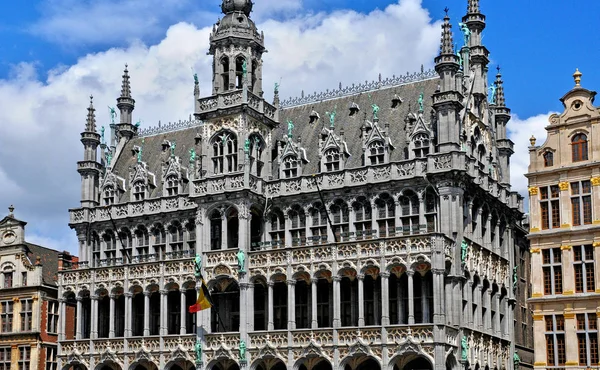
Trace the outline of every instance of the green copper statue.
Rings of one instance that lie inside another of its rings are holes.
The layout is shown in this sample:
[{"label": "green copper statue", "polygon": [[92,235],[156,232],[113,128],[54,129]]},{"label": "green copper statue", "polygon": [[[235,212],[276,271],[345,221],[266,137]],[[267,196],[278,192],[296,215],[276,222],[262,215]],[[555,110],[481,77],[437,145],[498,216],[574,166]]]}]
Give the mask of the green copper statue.
[{"label": "green copper statue", "polygon": [[379,107],[379,106],[374,103],[373,103],[371,107],[372,107],[373,116],[373,120],[378,120],[378,113],[380,108]]},{"label": "green copper statue", "polygon": [[105,142],[105,138],[104,136],[105,132],[105,128],[106,127],[102,126],[100,132],[101,130],[101,143],[104,144]]},{"label": "green copper statue", "polygon": [[519,355],[515,352],[513,358],[514,368],[515,370],[519,367],[521,360]]},{"label": "green copper statue", "polygon": [[242,74],[243,78],[246,78],[247,74],[247,61],[244,59],[242,63]]},{"label": "green copper statue", "polygon": [[175,157],[175,153],[176,143],[174,140],[171,144],[170,148],[171,152],[171,157]]},{"label": "green copper statue", "polygon": [[116,111],[114,107],[112,107],[108,106],[110,112],[111,118],[111,124],[114,124],[115,122],[116,115]]},{"label": "green copper statue", "polygon": [[467,340],[468,339],[464,336],[463,335],[461,342],[461,357],[462,361],[467,361],[468,359],[468,352],[469,348]]},{"label": "green copper statue", "polygon": [[135,122],[135,127],[138,128],[140,127],[141,123],[141,119],[138,119],[136,123]]},{"label": "green copper statue", "polygon": [[291,138],[292,138],[292,131],[294,128],[295,127],[292,120],[288,120],[287,122],[288,130],[288,137]]},{"label": "green copper statue", "polygon": [[463,23],[459,23],[459,27],[464,37],[464,43],[467,47],[468,46],[470,38],[471,32],[467,25]]},{"label": "green copper statue", "polygon": [[200,278],[201,275],[202,259],[200,254],[196,254],[194,261],[195,276],[196,278]]},{"label": "green copper statue", "polygon": [[513,293],[516,293],[518,284],[518,277],[517,270],[517,266],[514,266],[513,269]]},{"label": "green copper statue", "polygon": [[143,148],[145,141],[145,137],[142,141],[141,145],[137,154],[137,162],[140,163],[142,162],[142,156]]},{"label": "green copper statue", "polygon": [[457,57],[458,55],[459,61],[459,69],[463,70],[463,58],[461,50],[458,50],[456,53]]},{"label": "green copper statue", "polygon": [[245,142],[244,147],[244,151],[245,153],[249,153],[250,151],[250,139],[246,139]]},{"label": "green copper statue", "polygon": [[197,364],[202,362],[202,345],[200,340],[197,340],[195,345],[196,361]]},{"label": "green copper statue", "polygon": [[423,112],[424,110],[423,104],[424,102],[424,96],[423,92],[421,92],[418,99],[419,108],[419,112]]},{"label": "green copper statue", "polygon": [[190,157],[189,161],[190,163],[194,163],[196,160],[196,152],[194,148],[189,149]]},{"label": "green copper statue", "polygon": [[335,125],[335,118],[337,114],[336,109],[335,107],[334,110],[334,111],[330,113],[331,112],[326,112],[326,113],[329,117],[330,123],[330,127],[333,129]]},{"label": "green copper statue", "polygon": [[489,88],[490,92],[491,90],[490,99],[490,104],[496,104],[496,90],[497,88],[495,84],[491,84]]},{"label": "green copper statue", "polygon": [[112,155],[110,151],[109,150],[106,154],[107,166],[110,166],[112,159]]},{"label": "green copper statue", "polygon": [[464,239],[461,244],[461,263],[464,264],[466,260],[468,249],[468,244]]},{"label": "green copper statue", "polygon": [[243,250],[241,248],[237,254],[237,256],[239,272],[246,272],[245,269],[245,255]]},{"label": "green copper statue", "polygon": [[274,87],[274,94],[277,95],[278,95],[279,91],[279,87],[280,87],[279,83],[275,82]]},{"label": "green copper statue", "polygon": [[195,84],[199,84],[198,76],[197,73],[194,73],[194,80]]},{"label": "green copper statue", "polygon": [[239,358],[240,362],[246,362],[246,345],[244,340],[240,340],[239,349]]}]

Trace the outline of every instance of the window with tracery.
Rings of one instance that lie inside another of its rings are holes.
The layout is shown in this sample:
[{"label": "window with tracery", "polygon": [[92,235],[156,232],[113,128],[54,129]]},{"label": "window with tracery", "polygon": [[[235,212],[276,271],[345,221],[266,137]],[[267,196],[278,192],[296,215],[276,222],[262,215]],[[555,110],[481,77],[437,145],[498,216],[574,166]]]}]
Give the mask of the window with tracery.
[{"label": "window with tracery", "polygon": [[419,200],[417,194],[411,191],[406,191],[399,199],[401,210],[400,220],[402,225],[402,231],[404,235],[410,234],[414,234],[419,233]]},{"label": "window with tracery", "polygon": [[291,209],[288,214],[290,222],[290,235],[292,239],[292,245],[303,245],[306,241],[306,218],[305,213],[303,208],[298,205],[294,205]]},{"label": "window with tracery", "polygon": [[106,207],[106,205],[111,205],[115,203],[115,191],[113,186],[107,186],[104,188],[103,195],[103,203]]},{"label": "window with tracery", "polygon": [[372,229],[372,211],[370,201],[364,197],[359,197],[355,203],[354,201],[353,208],[355,219],[354,225],[356,232],[356,239],[363,239]]},{"label": "window with tracery", "polygon": [[321,203],[317,202],[313,206],[311,211],[312,221],[311,231],[313,243],[327,240],[327,222],[328,224],[327,216],[327,212],[325,207]]},{"label": "window with tracery", "polygon": [[435,232],[437,229],[437,196],[433,190],[430,187],[425,194],[425,217],[427,232]]},{"label": "window with tracery", "polygon": [[573,136],[571,141],[572,149],[572,161],[575,162],[581,161],[588,160],[588,140],[586,135],[582,133]]},{"label": "window with tracery", "polygon": [[164,256],[166,248],[166,241],[165,230],[160,226],[154,228],[153,233],[153,252],[156,258],[160,259]]},{"label": "window with tracery", "polygon": [[240,56],[236,58],[236,88],[241,89],[243,86],[244,81],[243,80],[243,64],[245,60],[246,59]]},{"label": "window with tracery", "polygon": [[212,158],[214,174],[223,174],[237,171],[237,166],[238,160],[237,156],[238,146],[236,136],[229,132],[224,132],[213,139],[213,156]]},{"label": "window with tracery", "polygon": [[413,139],[414,149],[413,148],[414,152],[416,158],[421,158],[427,156],[429,153],[430,139],[428,135],[423,133],[421,133],[416,135]]},{"label": "window with tracery", "polygon": [[293,178],[298,176],[298,172],[299,162],[297,156],[293,155],[289,155],[284,158],[282,162],[283,168],[283,178]]},{"label": "window with tracery", "polygon": [[134,201],[140,201],[145,199],[146,197],[146,186],[143,182],[139,181],[138,181],[133,184],[133,197]]},{"label": "window with tracery", "polygon": [[341,158],[339,150],[336,148],[331,148],[327,150],[326,150],[324,155],[324,159],[325,167],[326,172],[330,172],[340,170],[340,162]]},{"label": "window with tracery", "polygon": [[166,180],[165,184],[166,190],[166,195],[169,196],[173,196],[179,194],[179,181],[176,176],[169,176]]},{"label": "window with tracery", "polygon": [[264,166],[264,162],[262,160],[263,151],[265,146],[260,136],[254,134],[249,137],[250,145],[248,154],[250,163],[251,173],[256,175],[260,177]]},{"label": "window with tracery", "polygon": [[376,200],[377,212],[377,220],[379,231],[379,236],[383,237],[395,235],[395,202],[393,198],[388,194],[384,193]]},{"label": "window with tracery", "polygon": [[280,211],[276,211],[271,214],[270,219],[270,225],[271,229],[269,234],[271,239],[272,245],[282,247],[285,245],[285,220],[284,215]]},{"label": "window with tracery", "polygon": [[222,86],[223,91],[228,91],[230,83],[229,82],[229,58],[225,56],[221,58],[220,63],[221,72]]},{"label": "window with tracery", "polygon": [[[184,232],[183,227],[178,223],[169,226],[169,233],[170,241],[169,246],[172,253],[183,252]],[[172,256],[176,258],[178,256]]]},{"label": "window with tracery", "polygon": [[105,247],[104,253],[106,261],[108,265],[113,264],[116,257],[117,246],[116,245],[116,239],[114,233],[111,231],[105,233],[104,237]]},{"label": "window with tracery", "polygon": [[368,145],[369,161],[370,165],[374,165],[381,164],[385,163],[385,150],[384,143],[380,140],[375,140]]},{"label": "window with tracery", "polygon": [[138,256],[147,256],[149,253],[149,234],[146,228],[141,226],[135,231],[136,237],[136,251]]},{"label": "window with tracery", "polygon": [[337,237],[338,241],[342,235],[347,235],[349,231],[349,210],[347,204],[343,200],[339,199],[330,207],[332,222],[333,232]]}]

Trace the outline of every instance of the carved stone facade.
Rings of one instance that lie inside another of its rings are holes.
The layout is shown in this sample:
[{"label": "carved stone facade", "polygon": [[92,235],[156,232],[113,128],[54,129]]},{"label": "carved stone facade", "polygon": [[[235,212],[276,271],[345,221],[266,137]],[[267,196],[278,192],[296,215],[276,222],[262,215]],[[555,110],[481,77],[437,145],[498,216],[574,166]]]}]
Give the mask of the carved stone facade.
[{"label": "carved stone facade", "polygon": [[577,70],[574,75],[575,86],[560,99],[564,106],[564,112],[550,115],[546,141],[541,145],[536,145],[536,138],[531,137],[529,173],[530,215],[531,228],[529,236],[531,248],[532,292],[529,302],[533,309],[535,353],[535,368],[543,369],[556,367],[577,368],[595,367],[598,363],[598,334],[600,298],[600,272],[597,263],[600,259],[600,151],[595,142],[599,136],[600,109],[593,105],[596,93],[581,86],[581,73]]},{"label": "carved stone facade", "polygon": [[[487,95],[487,52],[479,37],[485,23],[476,0],[469,0],[471,11],[463,19],[472,36],[462,50],[462,65],[446,44],[453,45],[448,16],[444,19],[442,52],[436,60],[436,70],[310,97],[289,100],[280,105],[277,85],[272,105],[262,98],[263,37],[249,18],[252,2],[244,0],[223,0],[224,17],[212,32],[210,53],[214,56],[213,96],[201,98],[195,81],[195,123],[176,125],[172,131],[129,137],[116,133],[113,164],[103,167],[96,180],[100,188],[86,191],[80,208],[71,210],[71,224],[80,238],[81,268],[60,274],[60,294],[77,299],[78,326],[74,336],[61,338],[61,365],[82,369],[182,369],[323,370],[496,368],[514,370],[515,351],[530,351],[514,334],[514,309],[524,302],[514,275],[527,276],[526,268],[513,269],[525,232],[522,226],[522,198],[510,189],[509,159],[513,143],[505,137],[509,118],[499,73],[493,103]],[[201,270],[212,296],[213,307],[191,315],[186,308],[194,303],[199,284],[194,275],[193,256],[201,257]],[[89,154],[95,125],[88,123],[83,142]]]}]

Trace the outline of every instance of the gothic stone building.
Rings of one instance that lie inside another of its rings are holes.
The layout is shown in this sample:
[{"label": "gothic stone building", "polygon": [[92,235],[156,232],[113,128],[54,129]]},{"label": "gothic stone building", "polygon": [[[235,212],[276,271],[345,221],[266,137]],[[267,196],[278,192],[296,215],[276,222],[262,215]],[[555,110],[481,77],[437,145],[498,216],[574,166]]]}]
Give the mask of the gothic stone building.
[{"label": "gothic stone building", "polygon": [[57,279],[57,271],[73,259],[70,255],[27,242],[25,236],[26,222],[16,219],[11,205],[8,215],[0,221],[0,369],[58,370],[57,353],[59,310]]},{"label": "gothic stone building", "polygon": [[594,141],[599,137],[600,110],[593,105],[596,92],[581,87],[581,72],[574,73],[575,86],[561,98],[564,108],[563,113],[550,115],[546,141],[540,146],[535,145],[536,139],[532,137],[530,149],[529,185],[531,220],[531,232],[529,236],[531,248],[532,272],[532,295],[529,303],[533,306],[533,315],[535,334],[535,367],[541,369],[560,367],[584,368],[597,366],[599,362],[598,327],[600,298],[600,272],[596,264],[600,257],[600,150]]},{"label": "gothic stone building", "polygon": [[[522,339],[532,332],[519,324],[527,285],[518,276],[526,276],[526,265],[515,263],[528,249],[522,224],[522,197],[511,191],[509,162],[513,144],[505,134],[511,111],[506,107],[500,73],[493,83],[494,94],[488,96],[488,50],[480,43],[485,21],[477,0],[470,0],[463,21],[466,44],[455,54],[449,16],[444,18],[440,51],[433,70],[280,102],[277,85],[272,105],[262,97],[264,38],[250,18],[252,3],[248,0],[223,0],[223,17],[211,32],[209,54],[213,56],[212,96],[201,97],[197,77],[194,86],[195,118],[159,128],[140,130],[131,122],[134,105],[127,68],[123,76],[121,96],[117,100],[120,122],[112,124],[109,144],[97,132],[92,102],[82,137],[85,158],[77,164],[82,178],[81,207],[71,210],[71,226],[78,234],[82,262],[77,269],[60,274],[60,294],[75,305],[77,327],[73,334],[61,332],[59,357],[63,368],[82,369],[248,369],[259,370],[382,369],[512,369],[521,363],[514,358],[531,359],[531,350]],[[194,255],[201,255],[201,269],[212,295],[213,307],[194,315],[187,311],[197,298]],[[198,339],[202,351],[194,349]]]}]

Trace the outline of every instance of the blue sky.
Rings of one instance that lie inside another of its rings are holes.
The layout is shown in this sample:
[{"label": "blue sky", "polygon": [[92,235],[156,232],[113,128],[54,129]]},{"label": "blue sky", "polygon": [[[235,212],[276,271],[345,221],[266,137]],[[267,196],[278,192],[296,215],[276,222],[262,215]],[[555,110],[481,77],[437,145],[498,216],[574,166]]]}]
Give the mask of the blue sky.
[{"label": "blue sky", "polygon": [[[15,203],[17,217],[29,221],[28,232],[33,241],[76,252],[75,233],[67,228],[67,209],[78,206],[80,184],[75,164],[82,152],[78,137],[85,120],[88,95],[93,92],[97,106],[115,105],[123,64],[130,63],[137,116],[147,125],[187,117],[192,108],[188,95],[190,67],[199,73],[203,92],[208,91],[210,58],[206,56],[208,33],[220,12],[218,0],[33,0],[0,2],[0,162],[0,206]],[[300,95],[300,88],[312,91],[375,79],[380,72],[384,76],[418,70],[421,64],[431,68],[439,46],[440,23],[447,5],[456,33],[458,22],[465,12],[467,0],[327,0],[256,0],[254,19],[265,32],[268,53],[265,57],[265,86],[283,77],[282,92],[283,96]],[[597,67],[600,45],[597,32],[592,29],[600,12],[600,2],[592,0],[574,2],[558,0],[545,1],[519,0],[494,1],[481,0],[481,10],[488,17],[483,42],[491,52],[490,76],[494,76],[497,63],[501,65],[508,105],[514,114],[511,135],[520,151],[513,158],[513,187],[523,193],[526,184],[521,175],[526,169],[526,139],[533,134],[542,141],[549,113],[563,109],[558,99],[573,86],[572,74],[577,67],[583,74],[582,86],[592,89],[600,87],[600,73]],[[106,122],[107,112],[98,110],[98,120]],[[460,35],[455,35],[455,42],[462,43]]]}]

